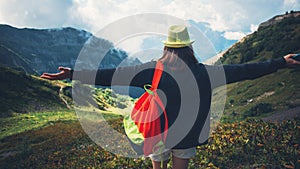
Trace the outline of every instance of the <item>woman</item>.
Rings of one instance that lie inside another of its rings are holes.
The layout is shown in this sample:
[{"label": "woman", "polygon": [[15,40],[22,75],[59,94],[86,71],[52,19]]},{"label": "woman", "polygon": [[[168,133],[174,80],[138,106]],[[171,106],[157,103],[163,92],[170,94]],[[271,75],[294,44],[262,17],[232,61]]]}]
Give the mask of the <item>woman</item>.
[{"label": "woman", "polygon": [[[199,63],[195,56],[191,45],[194,41],[191,41],[186,27],[182,25],[174,25],[169,28],[168,39],[163,43],[165,44],[163,55],[159,60],[164,64],[164,71],[158,87],[165,95],[166,110],[170,126],[176,123],[181,117],[182,107],[185,107],[183,114],[188,120],[183,120],[182,129],[190,123],[193,124],[185,130],[178,128],[168,131],[166,146],[169,150],[161,154],[151,154],[150,156],[154,169],[161,168],[161,161],[164,161],[163,168],[167,168],[167,163],[170,155],[172,153],[173,169],[180,169],[187,168],[189,159],[195,156],[196,151],[195,147],[206,143],[206,141],[199,142],[199,137],[210,109],[212,89],[224,84],[217,76],[209,77],[212,75],[217,75],[224,74],[226,78],[226,84],[244,80],[257,78],[275,72],[279,69],[294,65],[299,65],[300,63],[292,58],[295,54],[289,54],[280,59],[257,63],[238,65],[210,66]],[[96,78],[93,82],[84,77],[89,76],[90,71],[76,71],[76,79],[81,81],[87,83],[105,86],[116,85],[125,85],[142,87],[146,84],[151,84],[152,79],[156,62],[152,61],[141,65],[128,67],[122,67],[114,69],[101,69],[97,70]],[[73,73],[70,68],[59,67],[60,72],[55,74],[44,73],[41,77],[52,80],[60,80],[73,77]],[[196,109],[196,115],[192,120],[188,118],[193,116]],[[178,138],[178,132],[182,132]]]}]

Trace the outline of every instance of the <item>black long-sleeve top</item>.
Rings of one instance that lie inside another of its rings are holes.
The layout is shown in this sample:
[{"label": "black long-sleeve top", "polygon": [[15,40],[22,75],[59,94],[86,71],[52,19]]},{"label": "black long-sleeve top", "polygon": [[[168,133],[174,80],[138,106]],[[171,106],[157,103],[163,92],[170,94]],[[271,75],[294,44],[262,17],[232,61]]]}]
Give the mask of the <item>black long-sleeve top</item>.
[{"label": "black long-sleeve top", "polygon": [[[206,65],[199,63],[188,67],[190,69],[176,70],[172,70],[166,64],[158,87],[158,92],[164,103],[168,117],[169,125],[168,135],[166,144],[168,148],[177,148],[177,149],[194,147],[205,143],[206,142],[199,142],[199,136],[206,120],[210,110],[212,90],[219,86],[235,82],[250,79],[254,79],[277,71],[278,69],[286,67],[286,62],[284,58],[274,60],[270,60],[265,62],[246,64],[237,64],[217,66],[213,65]],[[142,87],[146,84],[151,84],[156,63],[157,62],[153,61],[141,65],[126,67],[121,67],[110,69],[100,69],[96,71],[75,71],[73,75],[73,79],[79,80],[85,83],[104,86],[119,85]]]}]

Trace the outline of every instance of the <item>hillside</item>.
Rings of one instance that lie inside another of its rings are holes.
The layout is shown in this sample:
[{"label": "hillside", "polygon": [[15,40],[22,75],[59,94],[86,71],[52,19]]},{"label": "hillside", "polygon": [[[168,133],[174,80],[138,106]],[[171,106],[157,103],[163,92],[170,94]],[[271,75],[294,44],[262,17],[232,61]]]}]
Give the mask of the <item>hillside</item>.
[{"label": "hillside", "polygon": [[282,20],[278,20],[274,23],[267,26],[263,26],[259,27],[258,31],[254,32],[255,33],[249,35],[234,45],[226,52],[221,60],[223,64],[239,63],[243,63],[257,61],[261,61],[266,60],[272,58],[278,58],[288,53],[300,53],[299,43],[300,45],[300,15],[295,15],[296,17],[291,16],[291,17],[282,18]]},{"label": "hillside", "polygon": [[1,104],[0,109],[0,117],[4,117],[22,113],[22,114],[31,112],[52,110],[63,109],[68,108],[64,101],[60,98],[59,93],[60,88],[63,84],[59,82],[50,82],[25,73],[21,71],[14,70],[6,67],[0,66],[0,96],[1,94],[0,100]]},{"label": "hillside", "polygon": [[[71,84],[60,81],[53,81],[45,80],[35,76],[27,74],[22,71],[11,69],[6,67],[0,66],[0,81],[2,82],[0,85],[0,100],[1,104],[0,109],[0,117],[6,117],[35,112],[52,111],[63,109],[72,109],[74,106],[71,94],[72,90]],[[88,85],[84,85],[79,82],[74,82],[72,87],[84,94],[76,105],[77,106],[88,106],[93,103],[96,103],[97,108],[101,110],[107,110],[111,108],[122,108],[126,107],[126,101],[131,100],[131,97],[121,96],[115,93],[110,89],[94,88]],[[79,99],[78,93],[77,92],[77,96]]]},{"label": "hillside", "polygon": [[[112,46],[112,47],[106,54],[103,61],[99,67],[115,67],[121,63],[124,59],[128,57],[126,52],[119,49],[115,49],[111,42],[94,36],[90,33],[83,30],[79,30],[72,28],[50,29],[30,29],[26,28],[22,29],[15,28],[8,25],[0,25],[0,63],[6,66],[23,70],[31,74],[40,74],[44,72],[51,72],[56,71],[57,67],[60,66],[74,67],[74,65],[80,52],[86,43],[88,43],[89,51],[89,55],[97,55],[99,51],[99,47],[106,46]],[[131,65],[140,64],[141,62],[137,59],[128,58],[123,65]],[[83,66],[91,66],[87,64]]]},{"label": "hillside", "polygon": [[[225,109],[226,116],[224,120],[233,121],[237,119],[243,119],[247,117],[259,117],[266,116],[282,110],[286,110],[300,106],[300,77],[299,68],[281,70],[273,74],[251,81],[246,81],[228,85],[227,92],[227,101]],[[277,19],[276,22],[269,21],[269,24],[264,24],[255,32],[249,35],[239,42],[234,45],[225,53],[221,59],[223,64],[234,64],[255,62],[264,61],[269,59],[273,59],[281,57],[289,53],[300,53],[300,15],[290,15],[286,17],[280,15],[281,20]]]}]

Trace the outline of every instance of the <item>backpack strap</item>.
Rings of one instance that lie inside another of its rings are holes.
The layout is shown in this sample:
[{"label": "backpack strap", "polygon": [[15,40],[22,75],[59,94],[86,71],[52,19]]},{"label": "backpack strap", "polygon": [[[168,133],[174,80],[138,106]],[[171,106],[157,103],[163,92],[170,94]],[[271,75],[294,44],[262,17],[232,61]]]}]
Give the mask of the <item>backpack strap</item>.
[{"label": "backpack strap", "polygon": [[[155,92],[151,91],[152,90],[156,90],[160,81],[163,71],[164,67],[163,63],[161,61],[157,61],[155,70],[152,82],[151,90],[150,91],[152,92],[152,96],[154,93]],[[165,122],[165,128],[166,132],[164,136],[164,140],[166,140],[167,134],[168,124],[168,120],[167,115],[165,109],[165,107],[163,103],[159,97],[156,97],[154,98],[156,102],[160,107],[163,111],[164,113],[164,117],[166,121]],[[147,92],[149,92],[148,90]]]},{"label": "backpack strap", "polygon": [[[153,76],[152,85],[152,90],[156,90],[160,81],[161,77],[163,72],[164,66],[161,61],[157,61],[155,71]],[[160,107],[163,111],[165,120],[165,125],[164,129],[165,133],[163,139],[165,141],[166,141],[168,130],[168,120],[164,105],[159,97],[154,97],[154,98],[156,102]],[[162,157],[162,154],[162,153],[165,148],[165,146],[162,140],[156,144],[153,148],[153,153],[155,153],[155,149],[158,148],[156,152],[156,153],[161,154],[161,156]],[[160,167],[163,168],[163,159],[161,158],[161,162]]]},{"label": "backpack strap", "polygon": [[160,81],[161,77],[164,67],[163,63],[161,61],[157,61],[155,71],[153,76],[152,85],[152,89],[155,89],[153,90],[157,89],[158,85]]}]

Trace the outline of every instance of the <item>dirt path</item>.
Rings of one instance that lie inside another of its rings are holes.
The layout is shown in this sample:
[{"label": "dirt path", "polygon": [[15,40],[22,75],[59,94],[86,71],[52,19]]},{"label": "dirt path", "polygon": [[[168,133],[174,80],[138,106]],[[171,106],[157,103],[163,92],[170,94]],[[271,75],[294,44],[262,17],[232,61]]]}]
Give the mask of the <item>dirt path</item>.
[{"label": "dirt path", "polygon": [[300,117],[300,107],[297,107],[286,111],[282,111],[274,114],[270,116],[262,118],[262,120],[266,121],[277,122],[281,122],[285,120],[290,120],[295,118],[296,117]]}]

